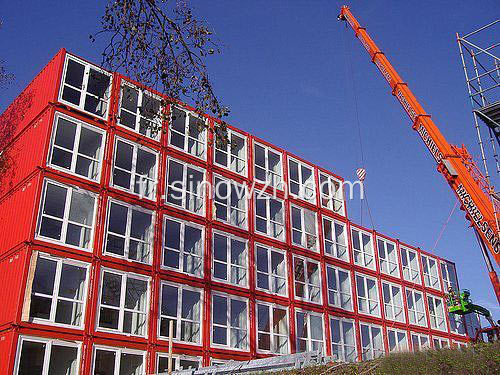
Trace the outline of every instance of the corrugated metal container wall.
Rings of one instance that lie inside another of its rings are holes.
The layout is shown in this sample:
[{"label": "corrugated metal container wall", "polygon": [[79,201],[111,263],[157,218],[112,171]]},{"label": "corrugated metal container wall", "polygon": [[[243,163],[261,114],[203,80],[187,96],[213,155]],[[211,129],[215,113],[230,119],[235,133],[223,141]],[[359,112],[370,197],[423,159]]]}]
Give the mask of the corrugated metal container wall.
[{"label": "corrugated metal container wall", "polygon": [[48,106],[42,114],[35,119],[5,151],[10,164],[9,170],[4,175],[0,177],[0,197],[7,193],[12,189],[15,189],[17,185],[34,173],[37,167],[44,165],[43,155],[45,154],[44,149],[50,133],[49,132],[53,116],[52,117],[53,110]]},{"label": "corrugated metal container wall", "polygon": [[15,356],[11,356],[12,347],[15,343],[16,339],[16,332],[12,329],[0,333],[0,374],[9,374],[11,366],[13,366],[13,361],[14,363]]},{"label": "corrugated metal container wall", "polygon": [[21,243],[30,239],[31,228],[35,219],[34,214],[38,205],[36,198],[41,181],[41,173],[37,173],[0,200],[0,228],[3,228],[0,231],[0,258],[9,251]]},{"label": "corrugated metal container wall", "polygon": [[0,299],[2,306],[0,309],[0,330],[10,328],[9,325],[16,321],[16,316],[22,307],[19,305],[21,304],[20,299],[24,293],[23,279],[27,264],[27,259],[30,252],[29,247],[26,245],[20,248],[0,261]]}]

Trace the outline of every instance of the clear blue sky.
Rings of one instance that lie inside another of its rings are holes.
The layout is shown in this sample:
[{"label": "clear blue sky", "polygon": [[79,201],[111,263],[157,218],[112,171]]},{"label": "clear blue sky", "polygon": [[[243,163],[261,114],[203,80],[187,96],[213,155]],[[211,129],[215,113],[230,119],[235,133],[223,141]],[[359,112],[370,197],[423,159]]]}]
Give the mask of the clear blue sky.
[{"label": "clear blue sky", "polygon": [[[213,58],[210,70],[218,94],[231,109],[231,123],[348,179],[355,179],[354,172],[360,163],[359,142],[353,100],[352,81],[347,73],[346,47],[351,49],[367,173],[367,191],[376,230],[427,250],[431,250],[455,202],[451,190],[436,171],[434,163],[397,101],[390,94],[388,87],[350,30],[336,20],[341,1],[193,1],[195,12],[207,20],[225,44],[224,55]],[[466,33],[497,18],[499,14],[498,0],[470,1],[384,1],[348,1],[353,11],[410,86],[451,143],[466,144],[478,161],[478,148],[472,126],[472,118],[454,32]],[[96,62],[100,61],[101,44],[91,44],[88,35],[97,29],[104,1],[31,1],[4,1],[2,7],[3,28],[0,32],[0,58],[6,60],[8,68],[16,75],[16,82],[11,88],[0,93],[1,112],[61,47]],[[474,301],[490,308],[498,320],[500,314],[476,240],[461,211],[456,210],[435,252],[457,263],[460,285],[471,290]],[[360,223],[359,202],[349,201],[348,206],[349,217]],[[365,212],[363,224],[370,225]]]}]

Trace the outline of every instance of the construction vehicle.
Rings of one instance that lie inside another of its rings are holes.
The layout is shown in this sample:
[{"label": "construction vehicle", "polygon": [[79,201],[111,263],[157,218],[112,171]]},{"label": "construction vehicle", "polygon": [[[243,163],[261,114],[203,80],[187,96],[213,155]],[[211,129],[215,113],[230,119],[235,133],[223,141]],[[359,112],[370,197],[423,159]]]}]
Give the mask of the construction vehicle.
[{"label": "construction vehicle", "polygon": [[494,188],[482,174],[463,144],[461,147],[449,144],[429,115],[425,111],[407,85],[369,35],[364,27],[360,25],[347,6],[342,6],[338,19],[347,22],[370,56],[372,61],[389,84],[393,95],[397,98],[412,122],[412,127],[419,135],[437,164],[437,169],[443,176],[455,194],[467,219],[473,227],[489,272],[489,276],[500,305],[500,284],[490,257],[490,254],[496,262],[500,264],[500,240],[499,236],[500,228],[499,218],[500,212],[500,200],[495,193]]}]

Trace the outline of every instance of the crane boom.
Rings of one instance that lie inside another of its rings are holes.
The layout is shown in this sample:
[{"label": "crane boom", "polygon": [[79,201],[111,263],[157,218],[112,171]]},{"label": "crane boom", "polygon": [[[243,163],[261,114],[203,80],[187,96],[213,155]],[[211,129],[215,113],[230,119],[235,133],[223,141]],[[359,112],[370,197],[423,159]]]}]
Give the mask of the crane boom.
[{"label": "crane boom", "polygon": [[[481,248],[487,248],[497,263],[500,263],[500,249],[499,226],[497,214],[500,209],[500,203],[495,197],[493,188],[479,171],[472,158],[464,146],[460,147],[452,145],[447,141],[429,115],[425,111],[407,85],[369,35],[364,27],[360,25],[347,6],[343,6],[339,16],[339,20],[346,20],[370,56],[372,61],[391,87],[392,93],[398,100],[414,125],[411,127],[417,132],[437,164],[437,169],[444,177],[461,203],[461,209],[466,212],[466,217],[470,222],[481,242]],[[488,265],[489,258],[487,251],[482,251],[487,261],[490,278],[495,290],[497,298],[500,304],[500,285],[498,278],[491,262]]]}]

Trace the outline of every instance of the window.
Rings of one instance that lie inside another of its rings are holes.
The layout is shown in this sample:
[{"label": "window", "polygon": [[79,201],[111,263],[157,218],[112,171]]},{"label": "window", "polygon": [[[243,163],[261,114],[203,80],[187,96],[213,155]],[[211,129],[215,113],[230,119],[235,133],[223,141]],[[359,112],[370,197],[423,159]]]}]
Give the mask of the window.
[{"label": "window", "polygon": [[335,317],[330,317],[330,324],[332,347],[332,354],[334,361],[355,362],[357,358],[354,323],[352,320],[342,319]]},{"label": "window", "polygon": [[385,282],[382,282],[382,287],[384,303],[385,318],[390,320],[402,322],[406,322],[403,306],[402,288],[398,285]]},{"label": "window", "polygon": [[245,229],[247,228],[247,190],[246,186],[237,183],[217,176],[215,176],[214,181],[215,181],[214,202],[216,219],[229,224]]},{"label": "window", "polygon": [[296,350],[298,352],[317,351],[324,352],[323,322],[323,318],[322,314],[310,312],[311,311],[304,311],[296,310],[296,333],[297,337]]},{"label": "window", "polygon": [[20,336],[18,346],[16,364],[14,373],[20,375],[45,374],[54,374],[77,375],[79,372],[80,355],[79,350],[80,345],[74,342],[53,340],[31,337]]},{"label": "window", "polygon": [[419,265],[417,252],[404,247],[400,247],[402,265],[403,275],[404,279],[410,282],[414,283],[421,284],[420,270]]},{"label": "window", "polygon": [[360,323],[361,336],[362,354],[362,360],[369,360],[377,358],[384,355],[385,353],[381,327],[380,326],[363,323]]},{"label": "window", "polygon": [[141,208],[128,205],[118,201],[110,200],[108,208],[108,219],[107,226],[106,241],[104,253],[130,260],[136,261],[150,265],[153,245],[153,212]]},{"label": "window", "polygon": [[199,215],[204,215],[204,190],[203,186],[204,178],[204,171],[193,166],[191,166],[169,158],[168,163],[167,190],[167,202],[185,209]]},{"label": "window", "polygon": [[364,232],[354,228],[351,228],[352,244],[353,247],[354,259],[355,264],[372,269],[375,269],[374,256],[373,250],[372,239],[371,234]]},{"label": "window", "polygon": [[132,335],[145,337],[147,334],[147,320],[149,284],[148,278],[135,274],[125,273],[104,269],[102,273],[101,284],[101,292],[99,304],[99,308],[98,327],[103,330],[108,330]]},{"label": "window", "polygon": [[349,256],[347,244],[347,240],[346,225],[343,223],[335,221],[329,218],[324,216],[323,219],[323,227],[324,241],[325,253],[330,255],[336,258],[344,261],[349,262]]},{"label": "window", "polygon": [[289,185],[290,193],[295,196],[299,198],[315,204],[315,184],[313,168],[306,165],[293,159],[289,158],[288,162],[289,174]]},{"label": "window", "polygon": [[445,292],[447,292],[451,289],[457,293],[458,291],[458,283],[456,275],[455,265],[451,263],[446,261],[442,261],[441,264],[442,277],[444,282]]},{"label": "window", "polygon": [[223,346],[241,350],[248,350],[249,345],[248,332],[249,317],[248,316],[248,300],[240,298],[214,293],[212,297],[212,315],[213,319],[212,336],[212,344],[219,346]]},{"label": "window", "polygon": [[216,142],[214,155],[215,159],[215,164],[223,167],[242,175],[246,175],[247,154],[246,153],[246,137],[243,136],[236,133],[230,129],[227,130],[229,142]]},{"label": "window", "polygon": [[321,172],[319,174],[321,198],[321,206],[331,210],[341,215],[345,215],[342,182],[333,177]]},{"label": "window", "polygon": [[430,296],[432,295],[427,295],[427,299],[429,311],[430,321],[431,328],[436,329],[442,331],[447,331],[447,328],[445,316],[444,304],[442,299],[438,297]]},{"label": "window", "polygon": [[372,278],[368,276],[357,274],[356,277],[356,282],[358,302],[358,309],[360,313],[376,316],[380,317],[380,310],[378,288],[376,279]]},{"label": "window", "polygon": [[53,133],[49,158],[49,165],[57,169],[63,170],[94,181],[99,181],[102,166],[104,131],[101,129],[84,123],[68,116],[56,112]]},{"label": "window", "polygon": [[260,351],[270,352],[276,354],[285,354],[289,353],[288,336],[289,338],[289,328],[286,308],[275,305],[259,302],[258,301],[256,306],[257,312],[257,349]]},{"label": "window", "polygon": [[318,251],[316,213],[308,209],[292,205],[291,208],[292,236],[292,244],[303,247],[314,251]]},{"label": "window", "polygon": [[394,328],[387,328],[388,343],[389,347],[389,352],[393,353],[394,352],[399,352],[408,351],[408,342],[407,335],[406,331],[399,330]]},{"label": "window", "polygon": [[464,349],[468,347],[467,343],[453,340],[453,346],[459,349]]},{"label": "window", "polygon": [[169,144],[183,151],[199,158],[205,159],[206,155],[206,135],[207,133],[205,121],[193,114],[173,106],[170,124],[169,140]]},{"label": "window", "polygon": [[413,349],[414,352],[430,348],[429,336],[421,334],[413,333],[411,333],[411,337]]},{"label": "window", "polygon": [[287,294],[287,270],[285,252],[282,250],[275,249],[264,245],[256,244],[256,275],[257,279],[256,288],[271,293],[286,296]]},{"label": "window", "polygon": [[410,289],[406,289],[406,293],[408,309],[409,320],[410,324],[413,324],[421,326],[427,327],[427,323],[426,318],[424,302],[422,293],[415,290]]},{"label": "window", "polygon": [[377,241],[378,252],[379,258],[380,272],[389,275],[399,278],[400,277],[399,268],[399,264],[396,247],[394,243],[380,238]]},{"label": "window", "polygon": [[125,140],[117,138],[115,146],[114,164],[113,165],[112,186],[123,189],[130,192],[155,201],[157,179],[157,172],[158,154],[153,150]]},{"label": "window", "polygon": [[160,320],[159,323],[159,336],[166,339],[169,338],[169,327],[170,321],[173,321],[173,339],[184,342],[200,344],[201,338],[202,290],[185,286],[166,283],[162,283],[161,290]]},{"label": "window", "polygon": [[36,260],[36,267],[31,289],[30,312],[30,319],[43,322],[49,322],[77,327],[83,326],[87,288],[87,282],[88,266],[87,264],[67,259],[55,258],[41,253]]},{"label": "window", "polygon": [[265,183],[274,188],[283,189],[283,181],[282,156],[280,152],[278,152],[271,148],[255,142],[254,145],[254,163],[255,179],[261,182]]},{"label": "window", "polygon": [[441,338],[437,337],[433,337],[433,343],[434,349],[440,349],[449,348],[449,343],[448,339]]},{"label": "window", "polygon": [[42,205],[39,216],[37,233],[39,237],[52,240],[89,251],[92,247],[93,239],[95,208],[95,195],[82,189],[75,187],[71,187],[57,183],[53,181],[45,180],[44,188],[42,198]]},{"label": "window", "polygon": [[177,270],[181,272],[199,277],[203,276],[203,250],[204,232],[202,226],[170,218],[165,218],[163,249],[163,266]]},{"label": "window", "polygon": [[450,332],[455,334],[464,335],[465,335],[465,326],[464,319],[462,316],[451,313],[448,313],[448,315],[450,326]]},{"label": "window", "polygon": [[162,123],[161,118],[161,102],[160,98],[147,91],[138,88],[122,80],[120,108],[118,118],[118,123],[122,126],[126,127],[136,132],[156,140],[159,139]]},{"label": "window", "polygon": [[93,65],[84,62],[72,56],[66,55],[66,59],[63,77],[63,81],[61,85],[60,100],[77,108],[95,115],[102,118],[106,119],[108,111],[108,105],[110,97],[111,75],[103,70]]},{"label": "window", "polygon": [[352,304],[350,275],[349,271],[327,265],[328,298],[328,303],[333,306],[341,308],[347,310],[352,311],[353,307]]},{"label": "window", "polygon": [[141,375],[145,374],[145,353],[141,351],[128,349],[105,347],[98,346],[94,348],[93,374],[98,375]]},{"label": "window", "polygon": [[283,201],[271,197],[260,192],[255,192],[255,228],[256,232],[260,233],[284,242],[285,237],[284,226],[284,210]]},{"label": "window", "polygon": [[322,300],[321,294],[320,271],[319,263],[308,259],[296,256],[293,260],[294,262],[295,297],[302,300],[320,304]]},{"label": "window", "polygon": [[423,266],[423,270],[424,280],[426,286],[434,289],[441,290],[438,272],[438,268],[437,261],[430,257],[422,255],[421,258]]},{"label": "window", "polygon": [[[201,362],[201,358],[183,355],[172,355],[172,370],[175,371],[193,369],[199,369]],[[157,374],[164,374],[168,372],[168,354],[158,354],[158,361]]]},{"label": "window", "polygon": [[212,268],[214,280],[221,281],[243,287],[247,287],[247,241],[239,238],[218,232],[214,232],[213,241],[213,266]]}]

